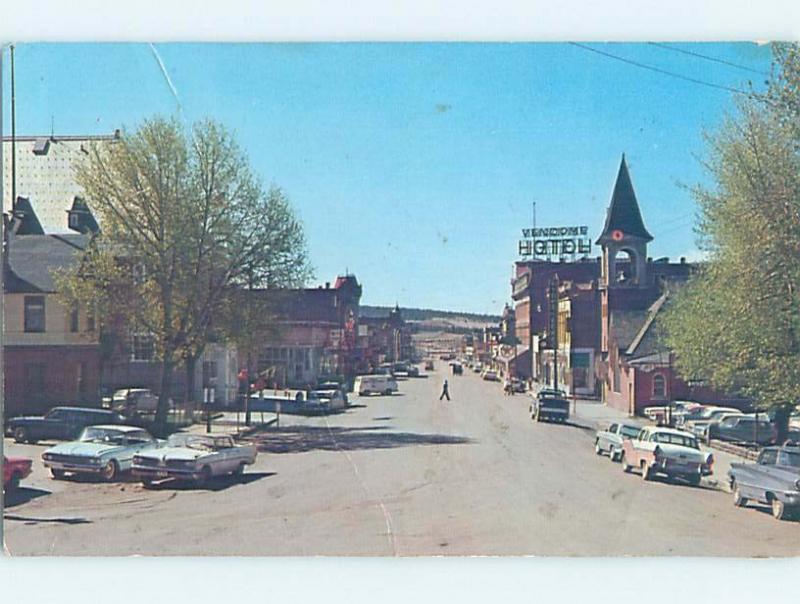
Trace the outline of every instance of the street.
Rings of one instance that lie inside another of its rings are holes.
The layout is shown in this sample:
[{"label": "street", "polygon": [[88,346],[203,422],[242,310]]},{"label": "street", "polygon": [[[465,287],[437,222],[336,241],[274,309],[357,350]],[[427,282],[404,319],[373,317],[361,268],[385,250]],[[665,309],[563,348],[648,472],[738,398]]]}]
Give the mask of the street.
[{"label": "street", "polygon": [[661,480],[647,482],[594,453],[592,431],[585,427],[530,422],[527,395],[504,396],[499,383],[485,382],[471,372],[449,378],[452,402],[438,401],[445,365],[438,361],[438,370],[428,377],[401,381],[399,395],[350,398],[353,406],[344,413],[327,417],[282,416],[280,425],[256,434],[260,454],[243,478],[219,479],[202,489],[167,482],[149,491],[134,482],[103,484],[88,480],[52,481],[39,460],[45,445],[19,445],[5,438],[6,454],[34,457],[36,466],[19,493],[10,496],[5,513],[5,541],[11,555],[348,555],[371,556],[476,555],[620,556],[631,555],[732,556],[794,556],[800,554],[800,522],[777,522],[765,509],[735,509],[730,496],[707,482],[697,488]]}]

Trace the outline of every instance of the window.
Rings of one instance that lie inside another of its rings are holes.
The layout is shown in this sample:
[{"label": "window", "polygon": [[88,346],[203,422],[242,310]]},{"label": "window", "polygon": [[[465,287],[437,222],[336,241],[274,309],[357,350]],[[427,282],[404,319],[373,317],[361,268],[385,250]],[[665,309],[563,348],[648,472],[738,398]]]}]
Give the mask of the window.
[{"label": "window", "polygon": [[90,332],[94,332],[96,327],[95,316],[95,312],[93,308],[89,308],[87,311],[87,315],[86,320],[87,324],[86,329]]},{"label": "window", "polygon": [[40,333],[45,332],[45,296],[25,296],[24,301],[24,331],[31,333]]},{"label": "window", "polygon": [[132,336],[131,347],[131,361],[152,361],[155,356],[154,339],[152,335],[146,334],[137,334]]},{"label": "window", "polygon": [[757,462],[761,465],[776,465],[777,459],[777,450],[773,449],[767,449],[762,452],[761,456]]},{"label": "window", "polygon": [[70,311],[70,332],[75,333],[79,332],[79,308],[77,305],[73,305]]},{"label": "window", "polygon": [[621,383],[620,367],[618,362],[613,362],[613,390],[616,394],[620,392],[620,381]]},{"label": "window", "polygon": [[657,373],[653,378],[653,398],[666,398],[666,381],[663,375]]}]

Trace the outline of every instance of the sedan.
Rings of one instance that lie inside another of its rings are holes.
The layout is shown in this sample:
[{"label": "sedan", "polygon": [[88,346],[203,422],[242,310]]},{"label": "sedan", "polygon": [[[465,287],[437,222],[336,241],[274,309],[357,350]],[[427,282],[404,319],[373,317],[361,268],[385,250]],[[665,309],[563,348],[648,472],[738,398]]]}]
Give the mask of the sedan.
[{"label": "sedan", "polygon": [[134,455],[143,451],[159,447],[161,443],[146,431],[138,427],[119,425],[100,425],[85,428],[77,441],[60,444],[45,451],[42,456],[43,464],[50,469],[53,478],[58,479],[63,478],[67,473],[96,475],[106,481],[113,481],[120,473],[131,470]]}]

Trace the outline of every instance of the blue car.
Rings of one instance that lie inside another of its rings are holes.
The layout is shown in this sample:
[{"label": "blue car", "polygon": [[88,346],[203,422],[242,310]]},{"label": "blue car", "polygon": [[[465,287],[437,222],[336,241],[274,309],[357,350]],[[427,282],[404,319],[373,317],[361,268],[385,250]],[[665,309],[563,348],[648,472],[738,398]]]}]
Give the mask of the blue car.
[{"label": "blue car", "polygon": [[158,441],[145,430],[138,427],[121,425],[99,425],[85,428],[77,441],[60,444],[45,451],[42,456],[44,466],[49,468],[54,479],[63,478],[67,473],[96,475],[106,481],[113,481],[120,473],[131,470],[133,456],[139,452],[163,446],[163,441]]},{"label": "blue car", "polygon": [[763,450],[754,464],[732,463],[729,472],[730,484],[734,499],[734,505],[741,508],[751,501],[771,506],[773,515],[776,519],[783,520],[800,511],[800,446],[785,445],[781,447],[768,447]]}]

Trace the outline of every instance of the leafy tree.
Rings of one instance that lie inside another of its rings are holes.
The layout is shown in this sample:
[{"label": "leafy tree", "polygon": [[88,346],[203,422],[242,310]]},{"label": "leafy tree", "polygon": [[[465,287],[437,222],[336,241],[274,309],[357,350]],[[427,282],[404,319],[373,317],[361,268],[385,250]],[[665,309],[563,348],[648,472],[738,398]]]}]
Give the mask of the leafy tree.
[{"label": "leafy tree", "polygon": [[706,165],[715,185],[711,188],[698,187],[693,191],[701,212],[698,230],[700,244],[710,257],[685,288],[678,292],[665,318],[666,342],[676,353],[677,367],[686,378],[705,379],[714,386],[752,398],[759,408],[774,410],[780,437],[785,436],[789,409],[800,400],[800,53],[796,44],[775,46],[775,66],[766,94],[754,94],[739,102],[737,114],[726,119],[720,130],[707,137],[708,153]]},{"label": "leafy tree", "polygon": [[125,133],[116,144],[92,146],[77,170],[77,178],[102,227],[80,267],[61,278],[65,298],[95,306],[103,327],[124,334],[136,332],[152,335],[161,370],[161,385],[155,430],[164,433],[173,371],[180,362],[185,362],[189,385],[193,387],[194,366],[209,340],[233,337],[230,304],[242,302],[234,293],[246,287],[292,287],[303,283],[310,274],[303,231],[282,191],[274,187],[265,192],[251,171],[247,159],[229,133],[214,121],[197,122],[188,133],[177,121],[158,118],[146,120],[134,134]]}]

